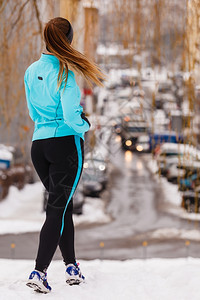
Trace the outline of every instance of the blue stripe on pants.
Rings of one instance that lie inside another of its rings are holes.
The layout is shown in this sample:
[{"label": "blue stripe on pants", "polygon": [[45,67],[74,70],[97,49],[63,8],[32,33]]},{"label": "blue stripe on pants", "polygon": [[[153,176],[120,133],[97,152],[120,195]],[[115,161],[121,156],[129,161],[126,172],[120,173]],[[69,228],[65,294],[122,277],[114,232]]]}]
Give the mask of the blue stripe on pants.
[{"label": "blue stripe on pants", "polygon": [[67,207],[73,195],[77,185],[78,181],[80,177],[82,165],[82,153],[80,141],[80,136],[74,135],[75,142],[77,150],[78,156],[78,167],[76,177],[70,194],[65,207],[62,218],[62,223],[60,235],[62,235],[62,234],[64,227],[64,218]]}]

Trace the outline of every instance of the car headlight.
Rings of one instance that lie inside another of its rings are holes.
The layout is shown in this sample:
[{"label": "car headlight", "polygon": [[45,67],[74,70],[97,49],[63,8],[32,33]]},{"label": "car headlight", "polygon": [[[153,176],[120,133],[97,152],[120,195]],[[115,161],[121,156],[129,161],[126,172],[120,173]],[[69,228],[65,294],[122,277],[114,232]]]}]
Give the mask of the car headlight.
[{"label": "car headlight", "polygon": [[132,145],[132,141],[130,140],[126,140],[125,144],[127,145],[125,146],[131,146]]},{"label": "car headlight", "polygon": [[86,162],[84,162],[83,166],[84,168],[88,168],[88,163]]},{"label": "car headlight", "polygon": [[141,145],[137,145],[136,149],[138,149],[136,150],[140,152],[143,151],[143,146]]},{"label": "car headlight", "polygon": [[101,164],[103,165],[99,165],[99,169],[100,171],[104,171],[105,169],[105,165]]}]

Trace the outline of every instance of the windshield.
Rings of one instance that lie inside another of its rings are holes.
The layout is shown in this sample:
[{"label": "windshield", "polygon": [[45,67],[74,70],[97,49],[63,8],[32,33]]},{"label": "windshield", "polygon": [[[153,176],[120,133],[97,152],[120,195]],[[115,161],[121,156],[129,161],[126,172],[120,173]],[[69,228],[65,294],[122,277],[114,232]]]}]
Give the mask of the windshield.
[{"label": "windshield", "polygon": [[104,163],[104,160],[100,158],[86,158],[86,161],[91,162],[99,162]]},{"label": "windshield", "polygon": [[136,127],[127,127],[127,131],[132,132],[146,132],[146,128],[144,127],[140,127],[134,126]]},{"label": "windshield", "polygon": [[183,156],[183,153],[178,153],[176,152],[172,153],[174,152],[169,152],[167,153],[161,153],[160,156]]}]

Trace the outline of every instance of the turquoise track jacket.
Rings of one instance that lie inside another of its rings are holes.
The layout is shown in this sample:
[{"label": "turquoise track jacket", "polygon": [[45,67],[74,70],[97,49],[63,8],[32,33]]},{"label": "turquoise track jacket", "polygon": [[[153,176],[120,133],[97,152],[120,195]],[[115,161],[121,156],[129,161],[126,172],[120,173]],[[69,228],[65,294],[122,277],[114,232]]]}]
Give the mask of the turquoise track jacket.
[{"label": "turquoise track jacket", "polygon": [[56,56],[42,53],[40,59],[31,64],[26,70],[24,77],[25,90],[28,109],[30,117],[35,122],[35,127],[32,138],[32,141],[41,139],[71,135],[79,135],[84,141],[84,134],[90,129],[89,125],[81,116],[83,108],[80,104],[81,94],[80,90],[76,82],[74,72],[69,69],[67,83],[64,90],[64,81],[58,91],[57,89],[57,80],[59,69],[59,61]]}]

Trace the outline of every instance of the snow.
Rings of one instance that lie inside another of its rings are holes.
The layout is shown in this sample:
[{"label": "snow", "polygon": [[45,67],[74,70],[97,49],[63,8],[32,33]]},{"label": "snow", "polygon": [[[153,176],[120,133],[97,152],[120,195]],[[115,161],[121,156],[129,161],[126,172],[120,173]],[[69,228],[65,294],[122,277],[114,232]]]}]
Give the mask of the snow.
[{"label": "snow", "polygon": [[[181,207],[182,197],[182,192],[178,191],[178,186],[175,184],[168,182],[166,178],[162,178],[162,177],[158,179],[161,185],[162,185],[164,196],[164,201],[170,204],[170,205],[166,207],[166,211],[170,212],[170,213],[180,217],[181,218],[195,221],[200,220],[200,214],[198,213],[188,213],[185,209]],[[199,238],[199,233],[196,229],[196,233]]]},{"label": "snow", "polygon": [[164,110],[160,109],[157,109],[154,113],[154,123],[156,126],[157,128],[160,125],[165,125],[169,123],[169,119],[166,116]]},{"label": "snow", "polygon": [[[189,220],[196,221],[200,220],[200,214],[194,213],[188,213],[185,209],[181,207],[182,197],[182,192],[178,191],[178,187],[177,184],[170,183],[165,177],[159,177],[159,175],[155,173],[158,172],[158,167],[157,163],[155,159],[150,159],[147,164],[148,168],[154,176],[154,177],[157,181],[162,187],[164,196],[163,203],[166,204],[164,209],[167,212],[177,216],[183,219]],[[199,230],[194,230],[192,235],[190,238],[200,240]],[[187,231],[188,237],[189,239],[189,236],[190,232]]]},{"label": "snow", "polygon": [[191,299],[195,300],[200,299],[200,271],[200,259],[190,258],[182,259],[156,259],[138,260],[116,261],[97,260],[87,261],[80,261],[80,267],[86,278],[86,282],[78,286],[67,286],[64,279],[64,264],[60,261],[52,261],[48,271],[48,281],[52,288],[52,292],[46,295],[38,294],[26,286],[27,277],[33,268],[33,261],[25,260],[13,260],[1,259],[0,262],[1,271],[0,276],[0,299],[16,300],[31,299],[37,300],[43,297],[50,299],[73,299],[80,300],[84,299],[91,300],[119,300],[123,299],[130,300],[136,299],[145,300],[178,300],[176,299],[187,300]]},{"label": "snow", "polygon": [[171,112],[171,116],[181,116],[182,114],[182,112],[180,110],[176,109],[177,110],[172,110]]},{"label": "snow", "polygon": [[178,239],[187,240],[200,241],[200,234],[199,230],[194,230],[196,229],[191,230],[187,230],[174,228],[162,228],[158,229],[153,232],[152,231],[151,238],[161,239],[159,238],[166,239]]},{"label": "snow", "polygon": [[[10,187],[8,196],[0,203],[0,234],[13,233],[36,232],[40,231],[45,218],[45,214],[42,210],[43,194],[43,186],[41,182],[37,182],[33,184],[27,184],[22,190],[18,190],[14,185]],[[73,215],[74,222],[75,226],[82,224],[101,223],[106,223],[110,221],[110,217],[105,214],[105,202],[100,198],[92,198],[86,197],[85,202],[83,208],[83,214],[79,216]]]},{"label": "snow", "polygon": [[163,188],[163,192],[165,196],[165,201],[166,201],[177,206],[180,206],[181,204],[182,199],[181,198],[181,192],[178,191],[178,186],[175,184],[168,182],[166,178],[161,177],[160,176],[159,181]]},{"label": "snow", "polygon": [[90,8],[95,8],[99,9],[99,5],[100,6],[98,2],[99,1],[93,0],[92,2],[87,0],[84,0],[82,5],[83,5],[84,8],[87,8],[85,7]]},{"label": "snow", "polygon": [[187,144],[169,143],[165,143],[161,145],[161,153],[166,153],[171,152],[169,153],[173,152],[190,156],[194,158],[195,159],[200,159],[200,151],[195,147],[191,145]]},{"label": "snow", "polygon": [[86,202],[83,207],[83,214],[81,215],[73,215],[73,218],[75,226],[82,224],[95,223],[95,224],[100,223],[100,224],[105,223],[109,223],[111,220],[110,216],[106,214],[105,213],[105,203],[99,198],[92,198],[88,197]]},{"label": "snow", "polygon": [[13,147],[4,145],[5,144],[0,144],[0,159],[2,159],[11,161],[13,157],[12,150],[13,152]]},{"label": "snow", "polygon": [[104,99],[106,99],[107,100],[109,96],[109,93],[107,89],[106,88],[102,88],[96,87],[95,90],[97,94],[98,98],[97,105],[98,112],[100,112],[100,110],[104,105]]},{"label": "snow", "polygon": [[158,172],[159,168],[158,167],[157,160],[155,159],[151,159],[147,162],[149,163],[147,164],[149,169],[151,173],[156,174],[154,173]]},{"label": "snow", "polygon": [[102,45],[104,44],[99,44],[97,48],[97,54],[100,55],[109,55],[107,56],[123,55],[121,56],[129,54],[129,50],[128,49],[124,49],[121,47],[120,47],[116,44],[112,44],[108,46]]},{"label": "snow", "polygon": [[9,190],[8,196],[0,203],[0,234],[11,233],[36,232],[40,230],[45,217],[45,215],[42,211],[42,207],[43,187],[40,182],[37,182],[33,184],[27,184],[22,190],[18,190],[15,186],[11,186]]}]

